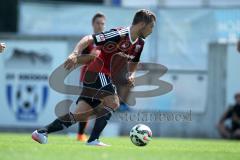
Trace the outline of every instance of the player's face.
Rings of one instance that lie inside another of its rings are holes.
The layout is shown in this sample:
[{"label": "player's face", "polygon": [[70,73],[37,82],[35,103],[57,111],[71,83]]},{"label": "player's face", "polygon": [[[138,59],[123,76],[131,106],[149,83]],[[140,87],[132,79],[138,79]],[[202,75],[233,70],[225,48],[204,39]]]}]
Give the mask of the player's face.
[{"label": "player's face", "polygon": [[155,25],[155,22],[154,21],[148,24],[145,24],[145,22],[141,30],[140,31],[140,37],[146,38],[147,36],[151,34],[153,29]]},{"label": "player's face", "polygon": [[103,32],[105,27],[105,18],[103,17],[100,17],[96,18],[92,25],[93,27],[94,33],[96,33]]}]

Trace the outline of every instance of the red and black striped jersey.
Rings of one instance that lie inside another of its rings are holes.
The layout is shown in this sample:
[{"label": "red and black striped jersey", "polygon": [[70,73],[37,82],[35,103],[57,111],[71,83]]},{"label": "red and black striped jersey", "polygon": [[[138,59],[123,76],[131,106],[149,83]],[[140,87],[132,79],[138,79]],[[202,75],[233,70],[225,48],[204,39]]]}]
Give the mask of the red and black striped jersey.
[{"label": "red and black striped jersey", "polygon": [[[102,72],[110,76],[111,70],[110,68],[111,64],[111,60],[113,55],[121,52],[122,54],[123,52],[124,56],[128,58],[128,61],[137,62],[139,62],[142,50],[143,50],[144,44],[144,39],[142,38],[138,38],[133,42],[130,35],[130,27],[124,27],[120,28],[112,29],[108,31],[95,34],[92,35],[95,45],[100,47],[101,52],[98,58],[103,62],[97,61],[93,61],[90,65],[89,69],[93,71],[96,66],[101,65],[102,65],[100,72]],[[99,71],[99,66],[98,68],[98,73]]]}]

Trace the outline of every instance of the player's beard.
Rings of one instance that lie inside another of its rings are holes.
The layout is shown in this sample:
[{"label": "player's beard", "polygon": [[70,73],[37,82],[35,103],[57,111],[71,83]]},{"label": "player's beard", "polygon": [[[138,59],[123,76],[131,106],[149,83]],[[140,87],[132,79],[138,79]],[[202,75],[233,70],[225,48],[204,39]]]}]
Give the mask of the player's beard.
[{"label": "player's beard", "polygon": [[142,28],[139,32],[139,37],[145,39],[146,38],[143,33],[144,28]]}]

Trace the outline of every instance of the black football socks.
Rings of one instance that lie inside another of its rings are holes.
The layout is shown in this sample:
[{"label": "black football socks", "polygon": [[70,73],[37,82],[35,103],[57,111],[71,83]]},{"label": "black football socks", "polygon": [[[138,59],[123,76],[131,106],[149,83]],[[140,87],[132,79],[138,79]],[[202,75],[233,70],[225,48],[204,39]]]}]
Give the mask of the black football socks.
[{"label": "black football socks", "polygon": [[58,118],[48,125],[43,128],[39,129],[38,130],[39,133],[50,133],[62,130],[69,127],[77,122],[76,121],[74,118],[74,116],[71,112],[67,114]]},{"label": "black football socks", "polygon": [[85,129],[87,124],[87,122],[79,122],[78,128],[79,126],[78,130],[78,134],[84,134]]},{"label": "black football socks", "polygon": [[97,139],[99,139],[99,137],[101,133],[106,126],[108,122],[108,121],[111,117],[113,112],[112,108],[105,106],[101,108],[100,112],[98,112],[98,117],[96,117],[96,121],[95,122],[94,127],[88,140],[88,143],[93,141]]}]

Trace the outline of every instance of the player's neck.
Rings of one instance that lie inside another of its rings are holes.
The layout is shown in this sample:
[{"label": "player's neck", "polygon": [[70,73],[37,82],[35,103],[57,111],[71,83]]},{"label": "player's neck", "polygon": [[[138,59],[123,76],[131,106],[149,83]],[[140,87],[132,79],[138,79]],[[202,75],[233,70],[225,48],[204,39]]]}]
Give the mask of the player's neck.
[{"label": "player's neck", "polygon": [[132,41],[134,42],[138,37],[138,31],[136,27],[135,26],[131,26],[130,29],[130,36]]}]

